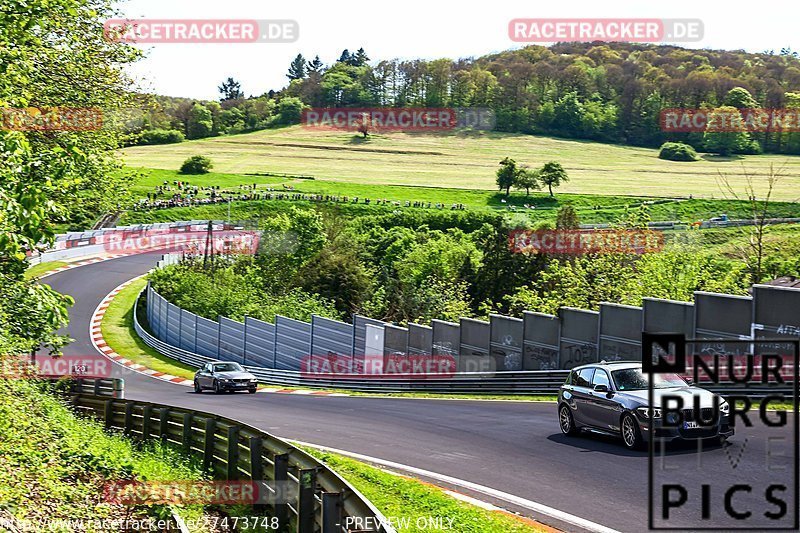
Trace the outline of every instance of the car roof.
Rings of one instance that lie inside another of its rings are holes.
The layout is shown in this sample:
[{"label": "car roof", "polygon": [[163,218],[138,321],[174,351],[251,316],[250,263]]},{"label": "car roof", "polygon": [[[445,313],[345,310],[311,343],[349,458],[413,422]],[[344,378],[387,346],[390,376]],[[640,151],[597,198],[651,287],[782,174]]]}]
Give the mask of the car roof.
[{"label": "car roof", "polygon": [[590,363],[573,368],[573,370],[581,370],[585,368],[603,368],[609,370],[616,370],[634,368],[641,368],[643,364],[639,361],[602,361],[597,363]]}]

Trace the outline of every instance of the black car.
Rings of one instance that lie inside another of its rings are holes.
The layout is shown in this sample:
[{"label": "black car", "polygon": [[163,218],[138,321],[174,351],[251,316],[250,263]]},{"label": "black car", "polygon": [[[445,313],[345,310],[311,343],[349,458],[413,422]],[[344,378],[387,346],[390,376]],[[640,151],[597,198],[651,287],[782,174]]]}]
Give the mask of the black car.
[{"label": "black car", "polygon": [[[675,439],[698,439],[715,438],[721,441],[733,435],[734,431],[729,424],[729,405],[724,399],[707,390],[691,385],[677,374],[655,374],[653,383],[654,405],[648,405],[649,378],[642,370],[642,363],[628,362],[603,362],[575,367],[559,390],[558,398],[558,414],[561,431],[568,435],[575,435],[583,429],[622,437],[625,446],[631,449],[641,448],[651,437],[649,420],[652,416],[654,438],[664,443]],[[666,420],[662,419],[662,399],[664,395],[682,397],[683,407],[679,414],[672,412],[667,413]],[[695,417],[694,398],[699,398],[699,416]]]},{"label": "black car", "polygon": [[214,362],[206,364],[195,373],[194,380],[194,389],[196,393],[200,393],[205,389],[210,389],[217,393],[221,393],[227,391],[247,391],[254,394],[257,390],[257,380],[255,376],[245,370],[242,366],[235,362]]}]

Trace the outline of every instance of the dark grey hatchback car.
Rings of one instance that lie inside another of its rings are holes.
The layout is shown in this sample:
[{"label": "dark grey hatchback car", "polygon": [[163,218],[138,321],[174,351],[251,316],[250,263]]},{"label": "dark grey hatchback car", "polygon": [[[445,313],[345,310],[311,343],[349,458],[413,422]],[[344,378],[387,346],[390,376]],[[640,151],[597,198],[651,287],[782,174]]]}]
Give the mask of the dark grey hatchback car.
[{"label": "dark grey hatchback car", "polygon": [[[676,439],[726,439],[735,433],[729,423],[729,405],[723,398],[709,391],[689,384],[677,374],[654,374],[653,393],[654,405],[648,405],[649,376],[642,372],[642,363],[630,362],[604,362],[575,367],[559,390],[558,399],[558,415],[561,431],[568,436],[585,430],[620,436],[628,449],[640,449],[650,438],[650,419],[652,415],[654,437],[658,441],[664,442]],[[667,411],[666,420],[662,419],[662,399],[665,395],[682,398],[684,408],[679,413]],[[701,410],[695,414],[694,403],[696,397]]]},{"label": "dark grey hatchback car", "polygon": [[256,377],[236,362],[215,362],[206,364],[195,373],[194,380],[194,389],[196,393],[200,393],[205,389],[211,389],[216,393],[221,393],[227,391],[242,391],[246,390],[250,393],[256,393],[258,383]]}]

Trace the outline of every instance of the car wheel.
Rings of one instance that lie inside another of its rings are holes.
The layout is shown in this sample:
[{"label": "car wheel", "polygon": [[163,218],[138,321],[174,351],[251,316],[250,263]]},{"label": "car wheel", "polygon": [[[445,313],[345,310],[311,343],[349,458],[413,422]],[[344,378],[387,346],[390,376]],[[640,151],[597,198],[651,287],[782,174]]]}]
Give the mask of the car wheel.
[{"label": "car wheel", "polygon": [[559,423],[562,433],[566,435],[576,435],[579,431],[577,427],[575,427],[574,421],[569,407],[563,404],[559,410]]},{"label": "car wheel", "polygon": [[216,394],[220,394],[222,393],[222,389],[221,389],[218,381],[216,380],[214,380],[213,385],[213,389]]},{"label": "car wheel", "polygon": [[257,388],[252,388],[248,389],[248,391],[250,394],[253,394],[257,392]]},{"label": "car wheel", "polygon": [[202,393],[202,389],[198,381],[196,380],[194,380],[194,392],[200,394],[198,393]]},{"label": "car wheel", "polygon": [[626,447],[631,450],[636,450],[641,449],[643,445],[643,441],[638,424],[633,416],[629,414],[625,414],[622,420],[621,427],[621,433],[623,441]]}]

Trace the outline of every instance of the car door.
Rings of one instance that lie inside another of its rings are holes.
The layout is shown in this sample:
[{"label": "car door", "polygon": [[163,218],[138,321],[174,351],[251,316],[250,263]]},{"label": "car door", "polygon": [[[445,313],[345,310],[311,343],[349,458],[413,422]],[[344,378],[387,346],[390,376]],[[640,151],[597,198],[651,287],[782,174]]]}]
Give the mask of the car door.
[{"label": "car door", "polygon": [[207,362],[207,364],[203,366],[199,375],[198,379],[202,387],[210,387],[212,383],[211,382],[211,364]]},{"label": "car door", "polygon": [[573,416],[577,425],[595,425],[591,417],[591,403],[593,400],[591,393],[591,383],[595,367],[589,367],[579,370],[575,375],[573,381],[573,390],[572,390],[575,406]]},{"label": "car door", "polygon": [[[620,411],[618,403],[614,398],[614,393],[609,375],[605,369],[597,368],[592,379],[592,401],[589,410],[595,426],[607,430],[617,430],[619,426],[619,415]],[[604,385],[609,389],[609,393],[594,391],[595,385]]]}]

